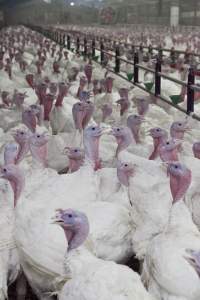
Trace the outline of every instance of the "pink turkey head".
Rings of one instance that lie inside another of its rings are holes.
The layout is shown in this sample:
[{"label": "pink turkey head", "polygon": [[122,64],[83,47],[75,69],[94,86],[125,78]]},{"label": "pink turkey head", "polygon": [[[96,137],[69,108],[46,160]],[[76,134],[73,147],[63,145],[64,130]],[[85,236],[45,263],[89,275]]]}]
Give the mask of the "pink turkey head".
[{"label": "pink turkey head", "polygon": [[73,119],[75,124],[75,128],[79,130],[82,130],[83,128],[83,120],[85,116],[85,103],[83,102],[78,102],[74,104],[72,110]]},{"label": "pink turkey head", "polygon": [[16,164],[20,163],[24,158],[29,151],[29,141],[30,133],[28,131],[17,129],[13,134],[13,136],[15,140],[19,145],[19,149],[16,161]]},{"label": "pink turkey head", "polygon": [[170,133],[172,138],[182,140],[184,139],[184,134],[188,129],[189,131],[188,122],[186,121],[182,121],[184,122],[179,121],[181,122],[173,122],[170,129]]},{"label": "pink turkey head", "polygon": [[128,187],[129,185],[130,178],[133,177],[134,173],[134,165],[130,163],[122,162],[118,162],[117,167],[117,176],[120,183],[125,186]]},{"label": "pink turkey head", "polygon": [[85,152],[85,156],[88,160],[94,164],[94,170],[97,170],[101,168],[101,162],[99,156],[99,145],[100,137],[102,136],[103,132],[103,130],[98,126],[90,126],[84,129],[83,140]]},{"label": "pink turkey head", "polygon": [[125,112],[127,112],[130,106],[130,104],[129,100],[125,98],[122,98],[118,100],[117,103],[118,104],[119,104],[121,108],[120,111],[120,116],[123,116]]},{"label": "pink turkey head", "polygon": [[69,81],[76,81],[77,77],[77,76],[79,72],[78,68],[74,67],[72,67],[69,74],[68,73],[68,77]]},{"label": "pink turkey head", "polygon": [[23,190],[25,184],[25,180],[23,172],[16,166],[12,164],[10,164],[8,165],[2,166],[0,169],[0,177],[5,179],[8,180],[11,185],[14,195],[14,207],[15,207],[20,196]]},{"label": "pink turkey head", "polygon": [[12,101],[8,98],[9,94],[8,92],[4,91],[2,91],[1,95],[3,104],[5,104],[8,108],[9,106],[11,102]]},{"label": "pink turkey head", "polygon": [[111,116],[113,110],[112,109],[112,105],[110,104],[104,104],[101,109],[102,111],[102,122],[106,122],[105,121],[109,116]]},{"label": "pink turkey head", "polygon": [[130,145],[133,141],[131,130],[127,127],[123,126],[118,126],[120,127],[113,127],[112,129],[112,133],[115,137],[118,145],[116,151],[116,157],[118,157],[118,154],[122,151],[129,147]]},{"label": "pink turkey head", "polygon": [[193,151],[194,157],[200,159],[200,142],[197,142],[193,144]]},{"label": "pink turkey head", "polygon": [[47,145],[49,138],[48,140],[48,135],[45,133],[41,134],[37,133],[34,133],[29,139],[29,144],[31,153],[33,157],[37,161],[41,163],[46,167],[47,165],[47,156],[48,152]]},{"label": "pink turkey head", "polygon": [[34,112],[31,108],[28,108],[22,112],[22,121],[27,127],[31,132],[35,132],[37,124],[37,121],[36,116]]},{"label": "pink turkey head", "polygon": [[79,102],[74,104],[72,109],[72,113],[76,129],[81,130],[85,128],[88,124],[92,116],[94,110],[94,106],[92,102],[88,101],[86,102]]},{"label": "pink turkey head", "polygon": [[137,98],[136,101],[137,110],[139,115],[144,116],[147,112],[149,108],[149,101],[147,99],[141,98]]},{"label": "pink turkey head", "polygon": [[92,75],[92,65],[91,64],[87,64],[84,68],[84,71],[88,81],[88,85],[89,84],[91,83]]},{"label": "pink turkey head", "polygon": [[26,76],[26,80],[30,87],[33,89],[35,88],[34,75],[32,74],[27,74]]},{"label": "pink turkey head", "polygon": [[38,96],[39,101],[40,105],[43,104],[44,100],[46,96],[47,88],[47,83],[43,82],[38,84],[37,83],[35,91],[37,96]]},{"label": "pink turkey head", "polygon": [[25,91],[25,93],[21,93],[17,91],[15,91],[13,97],[13,102],[19,110],[20,108],[21,110],[23,103],[24,105],[24,101],[27,96]]},{"label": "pink turkey head", "polygon": [[64,51],[64,56],[67,61],[68,59],[68,52],[66,51]]},{"label": "pink turkey head", "polygon": [[58,74],[59,72],[60,74],[60,66],[59,62],[55,61],[53,64],[53,72]]},{"label": "pink turkey head", "polygon": [[170,177],[170,187],[173,199],[173,203],[174,203],[182,199],[185,195],[191,183],[192,177],[191,171],[185,166],[179,162],[169,163],[167,172]]},{"label": "pink turkey head", "polygon": [[181,141],[175,140],[171,140],[169,141],[165,141],[159,148],[159,153],[160,157],[163,162],[169,162],[178,161],[178,147],[181,143]]},{"label": "pink turkey head", "polygon": [[154,148],[152,153],[149,158],[149,160],[153,160],[157,158],[159,155],[159,149],[162,144],[167,140],[167,136],[168,136],[166,131],[158,127],[157,127],[150,130],[150,135],[152,136],[153,140]]},{"label": "pink turkey head", "polygon": [[87,238],[89,234],[89,222],[87,216],[83,213],[75,210],[69,209],[66,210],[58,209],[55,217],[53,220],[54,223],[57,224],[63,228],[68,244],[68,251],[70,251],[79,247],[84,243]]},{"label": "pink turkey head", "polygon": [[108,93],[112,93],[113,85],[114,78],[110,77],[108,77],[105,79],[106,91]]},{"label": "pink turkey head", "polygon": [[54,105],[58,106],[62,106],[63,101],[65,96],[67,95],[69,86],[64,82],[60,82],[62,83],[59,83],[59,92],[56,102],[56,104]]},{"label": "pink turkey head", "polygon": [[33,113],[36,117],[38,122],[38,126],[39,124],[41,127],[44,117],[44,107],[42,105],[32,104],[34,105],[30,105],[30,108]]},{"label": "pink turkey head", "polygon": [[49,121],[50,119],[50,115],[53,105],[53,101],[54,103],[55,96],[51,94],[47,94],[45,97],[44,102],[44,119],[45,121]]},{"label": "pink turkey head", "polygon": [[19,148],[18,144],[14,143],[10,143],[5,146],[4,155],[4,161],[5,165],[12,164],[16,164],[17,156],[18,156]]},{"label": "pink turkey head", "polygon": [[41,60],[36,61],[35,63],[37,70],[37,74],[40,75],[41,75],[42,71],[42,66],[43,64]]},{"label": "pink turkey head", "polygon": [[121,98],[126,99],[128,100],[128,96],[129,90],[126,88],[120,88],[119,90],[119,94]]},{"label": "pink turkey head", "polygon": [[93,91],[94,95],[97,95],[99,92],[99,86],[98,88],[99,84],[99,81],[95,79],[94,81],[93,79]]},{"label": "pink turkey head", "polygon": [[72,173],[78,170],[83,165],[85,154],[83,149],[75,147],[77,148],[66,147],[65,150],[64,150],[67,155],[69,159],[69,168],[71,172]]},{"label": "pink turkey head", "polygon": [[144,123],[144,118],[142,116],[136,115],[130,115],[127,120],[127,125],[130,129],[133,135],[134,139],[136,143],[140,143],[139,130],[140,132],[141,125],[143,121]]},{"label": "pink turkey head", "polygon": [[58,88],[58,87],[57,83],[53,82],[50,82],[49,87],[50,93],[54,95],[56,95]]}]

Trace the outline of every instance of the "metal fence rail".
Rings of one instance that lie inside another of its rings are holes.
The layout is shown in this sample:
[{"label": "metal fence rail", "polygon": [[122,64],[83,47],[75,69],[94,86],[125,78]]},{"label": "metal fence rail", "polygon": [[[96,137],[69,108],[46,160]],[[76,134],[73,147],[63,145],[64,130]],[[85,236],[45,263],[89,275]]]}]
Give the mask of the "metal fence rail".
[{"label": "metal fence rail", "polygon": [[[113,73],[143,90],[150,94],[155,96],[173,107],[199,121],[200,121],[200,116],[196,115],[194,111],[194,106],[195,92],[200,92],[200,87],[195,84],[195,70],[191,67],[189,68],[187,82],[182,81],[171,77],[163,73],[162,72],[162,65],[161,58],[159,55],[156,61],[155,70],[151,69],[139,64],[139,52],[135,51],[133,55],[133,61],[126,60],[120,57],[119,47],[117,44],[114,50],[113,48],[111,53],[105,50],[105,46],[103,40],[99,40],[99,47],[95,45],[97,45],[97,39],[94,37],[88,41],[87,37],[85,35],[82,39],[79,34],[74,33],[48,29],[43,27],[28,25],[29,28],[40,33],[64,47],[67,47],[68,50],[72,50],[82,54],[85,59],[88,58],[92,59],[104,67],[109,71]],[[186,109],[182,107],[177,104],[175,104],[165,97],[161,95],[161,80],[162,78],[166,79],[181,86],[186,88],[187,92],[187,107]],[[139,71],[141,69],[154,74],[154,79],[155,89],[154,93],[145,88],[139,81]],[[120,73],[121,62],[125,62],[127,65],[131,65],[133,72],[133,79],[129,80],[127,77]],[[115,61],[115,65],[114,69],[111,69],[105,65],[105,54],[113,57]],[[99,56],[100,60],[99,63],[96,59],[96,51],[99,51]]]}]

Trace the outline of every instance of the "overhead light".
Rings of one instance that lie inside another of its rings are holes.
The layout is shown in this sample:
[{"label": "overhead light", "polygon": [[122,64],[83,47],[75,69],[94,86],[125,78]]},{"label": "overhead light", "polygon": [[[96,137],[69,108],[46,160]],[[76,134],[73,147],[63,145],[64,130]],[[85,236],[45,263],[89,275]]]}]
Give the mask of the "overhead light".
[{"label": "overhead light", "polygon": [[75,4],[76,3],[72,2],[71,1],[70,6],[74,6]]}]

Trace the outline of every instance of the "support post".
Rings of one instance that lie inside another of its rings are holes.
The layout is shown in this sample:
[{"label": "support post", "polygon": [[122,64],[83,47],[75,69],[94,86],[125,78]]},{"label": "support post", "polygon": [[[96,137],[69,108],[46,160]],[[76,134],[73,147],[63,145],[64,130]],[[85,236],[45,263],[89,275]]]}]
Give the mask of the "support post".
[{"label": "support post", "polygon": [[139,56],[138,52],[135,52],[134,57],[134,83],[138,83],[139,81],[139,69],[137,65],[139,64]]},{"label": "support post", "polygon": [[158,59],[156,64],[155,73],[155,96],[159,96],[161,93],[161,76],[157,73],[161,72],[161,63],[160,59]]},{"label": "support post", "polygon": [[117,46],[115,52],[115,73],[119,73],[120,71],[120,50],[119,46]]},{"label": "support post", "polygon": [[189,69],[188,80],[187,97],[187,114],[191,114],[189,113],[194,112],[194,95],[195,94],[194,90],[190,87],[195,84],[195,77],[193,68],[191,68]]}]

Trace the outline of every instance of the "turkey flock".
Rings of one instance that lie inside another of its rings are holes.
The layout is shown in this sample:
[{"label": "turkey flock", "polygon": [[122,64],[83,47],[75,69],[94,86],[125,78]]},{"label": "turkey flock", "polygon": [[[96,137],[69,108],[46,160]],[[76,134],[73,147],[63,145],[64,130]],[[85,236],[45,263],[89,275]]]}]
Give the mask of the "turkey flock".
[{"label": "turkey flock", "polygon": [[[40,34],[21,26],[2,28],[0,35],[0,199],[0,300],[7,300],[9,286],[16,281],[16,300],[26,300],[27,281],[39,300],[200,300],[200,194],[199,190],[200,128],[199,122],[170,106],[163,105],[162,101],[151,96],[114,74],[108,72],[90,59],[84,59],[79,53],[71,52]],[[180,92],[180,88],[163,82],[162,89],[165,94],[175,93],[174,88]],[[128,261],[133,257],[139,261],[138,271],[128,267]],[[195,105],[195,111],[199,109],[198,100]]]}]

